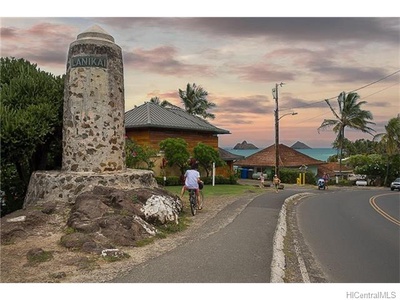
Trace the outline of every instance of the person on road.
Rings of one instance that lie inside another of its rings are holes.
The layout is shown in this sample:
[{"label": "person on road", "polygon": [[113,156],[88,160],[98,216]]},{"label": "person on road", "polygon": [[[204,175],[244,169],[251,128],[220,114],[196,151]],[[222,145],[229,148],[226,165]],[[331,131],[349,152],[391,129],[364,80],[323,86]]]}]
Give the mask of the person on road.
[{"label": "person on road", "polygon": [[276,174],[275,176],[274,174],[273,183],[273,184],[275,188],[275,192],[278,193],[279,189],[279,188],[281,181]]},{"label": "person on road", "polygon": [[261,172],[260,177],[260,188],[264,188],[264,174],[265,173]]},{"label": "person on road", "polygon": [[322,177],[322,179],[324,179],[325,188],[328,189],[329,176],[325,171]]},{"label": "person on road", "polygon": [[202,208],[202,203],[199,190],[199,184],[203,184],[203,183],[200,179],[200,174],[197,169],[198,169],[198,165],[196,162],[191,164],[191,169],[190,169],[185,172],[184,179],[185,183],[183,187],[182,186],[181,194],[180,198],[183,199],[183,196],[186,190],[194,189],[196,193],[198,208],[200,211]]}]

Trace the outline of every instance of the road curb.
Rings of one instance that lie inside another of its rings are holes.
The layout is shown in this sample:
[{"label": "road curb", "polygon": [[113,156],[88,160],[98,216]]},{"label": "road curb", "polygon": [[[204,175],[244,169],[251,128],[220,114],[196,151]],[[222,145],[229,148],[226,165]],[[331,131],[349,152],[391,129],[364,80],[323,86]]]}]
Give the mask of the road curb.
[{"label": "road curb", "polygon": [[312,195],[312,193],[299,193],[286,198],[279,213],[278,220],[274,235],[273,241],[273,245],[271,266],[271,270],[270,283],[284,283],[285,271],[285,262],[284,245],[284,241],[286,234],[287,227],[286,220],[287,207],[288,203],[294,200]]}]

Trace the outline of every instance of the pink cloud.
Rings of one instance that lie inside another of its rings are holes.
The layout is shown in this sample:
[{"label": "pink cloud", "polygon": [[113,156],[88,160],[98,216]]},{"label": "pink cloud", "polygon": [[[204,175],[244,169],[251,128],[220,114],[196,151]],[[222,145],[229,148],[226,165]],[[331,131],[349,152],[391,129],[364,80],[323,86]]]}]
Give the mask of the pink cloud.
[{"label": "pink cloud", "polygon": [[293,72],[289,71],[285,71],[282,67],[276,65],[272,65],[267,63],[259,63],[251,65],[236,67],[235,70],[239,75],[239,78],[247,81],[268,82],[281,81],[285,81],[294,80],[295,76]]},{"label": "pink cloud", "polygon": [[15,28],[7,27],[1,27],[0,30],[0,35],[3,41],[4,40],[10,39],[14,37],[16,33],[16,29]]},{"label": "pink cloud", "polygon": [[52,23],[39,23],[26,29],[7,27],[1,27],[1,33],[2,37],[1,50],[2,56],[6,57],[6,56],[19,58],[23,58],[33,63],[37,63],[40,67],[41,64],[61,67],[61,66],[65,65],[66,57],[69,46],[69,44],[75,40],[77,29],[72,26],[63,25]]},{"label": "pink cloud", "polygon": [[147,94],[148,99],[150,99],[153,97],[158,97],[162,100],[166,100],[175,105],[179,105],[178,106],[182,103],[181,102],[178,92],[178,88],[176,91],[172,91],[164,92],[160,93],[160,91],[153,91]]},{"label": "pink cloud", "polygon": [[149,50],[141,48],[137,48],[130,52],[124,53],[124,57],[125,63],[135,68],[152,73],[167,75],[175,75],[180,77],[188,75],[196,74],[200,76],[214,76],[213,68],[210,65],[186,63],[179,57],[179,54],[176,48],[169,46],[160,46]]}]

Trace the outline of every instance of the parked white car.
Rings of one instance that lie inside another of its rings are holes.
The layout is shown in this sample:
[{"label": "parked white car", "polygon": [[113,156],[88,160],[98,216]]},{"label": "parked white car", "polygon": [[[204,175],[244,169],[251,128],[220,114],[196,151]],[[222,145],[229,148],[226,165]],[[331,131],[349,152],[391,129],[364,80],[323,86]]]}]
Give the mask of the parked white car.
[{"label": "parked white car", "polygon": [[[262,172],[256,172],[252,174],[252,178],[255,179],[259,180]],[[267,174],[264,173],[264,179],[266,180],[267,178]]]},{"label": "parked white car", "polygon": [[395,179],[391,184],[390,187],[392,191],[396,189],[399,191],[400,191],[400,178]]},{"label": "parked white car", "polygon": [[365,180],[357,180],[356,183],[357,186],[367,186],[367,181]]}]

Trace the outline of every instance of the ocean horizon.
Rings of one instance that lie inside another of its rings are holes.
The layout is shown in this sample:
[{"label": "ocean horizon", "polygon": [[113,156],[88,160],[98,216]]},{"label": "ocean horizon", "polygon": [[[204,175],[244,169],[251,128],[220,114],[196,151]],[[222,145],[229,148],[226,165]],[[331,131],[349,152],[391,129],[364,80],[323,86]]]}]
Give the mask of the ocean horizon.
[{"label": "ocean horizon", "polygon": [[[313,148],[309,149],[293,149],[299,152],[315,159],[323,161],[327,161],[330,156],[335,155],[337,154],[337,150],[333,148]],[[233,154],[240,155],[247,157],[264,149],[265,148],[253,149],[249,149],[243,150],[233,149],[233,147],[224,147],[223,149]]]}]

